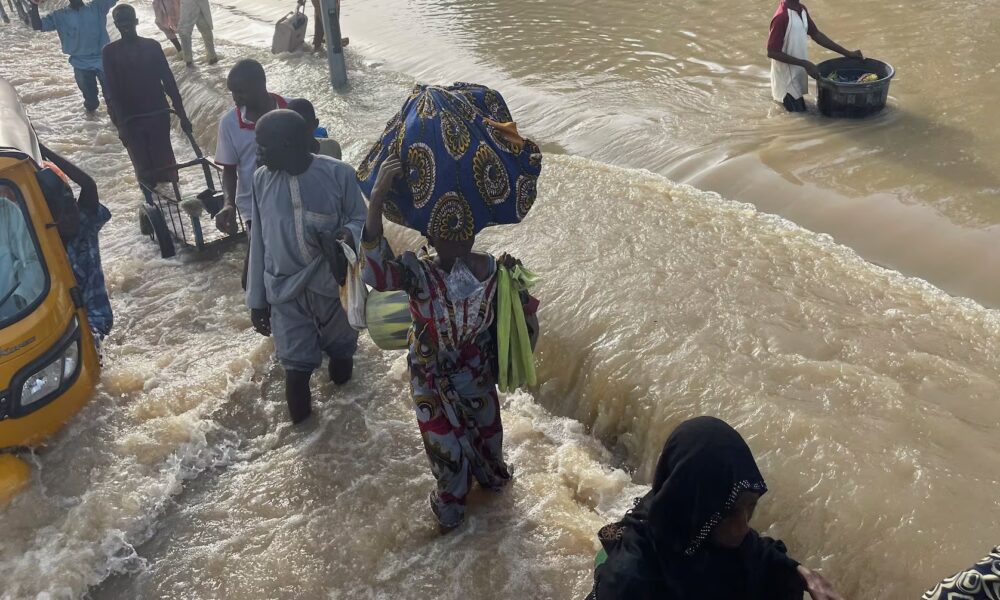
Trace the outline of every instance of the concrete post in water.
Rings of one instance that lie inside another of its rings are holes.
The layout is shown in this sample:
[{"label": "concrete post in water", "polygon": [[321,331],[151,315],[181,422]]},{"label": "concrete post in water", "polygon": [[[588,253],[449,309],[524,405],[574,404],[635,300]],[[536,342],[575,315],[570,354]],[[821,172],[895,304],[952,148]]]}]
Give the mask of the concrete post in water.
[{"label": "concrete post in water", "polygon": [[347,73],[341,41],[342,37],[339,20],[339,0],[320,0],[322,10],[323,26],[326,40],[328,62],[332,87],[339,89],[346,87],[347,83]]}]

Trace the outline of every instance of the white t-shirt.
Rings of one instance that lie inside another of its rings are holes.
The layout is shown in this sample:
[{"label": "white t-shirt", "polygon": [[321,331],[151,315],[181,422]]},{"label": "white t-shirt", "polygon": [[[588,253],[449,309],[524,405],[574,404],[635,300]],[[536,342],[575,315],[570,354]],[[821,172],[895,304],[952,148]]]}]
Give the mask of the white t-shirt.
[{"label": "white t-shirt", "polygon": [[[235,201],[241,217],[245,221],[251,218],[252,192],[254,173],[257,167],[257,146],[255,136],[255,122],[246,119],[245,107],[235,107],[224,115],[219,124],[215,163],[221,166],[238,167],[237,188]],[[278,108],[287,108],[287,103],[284,98],[276,94],[271,94]]]}]

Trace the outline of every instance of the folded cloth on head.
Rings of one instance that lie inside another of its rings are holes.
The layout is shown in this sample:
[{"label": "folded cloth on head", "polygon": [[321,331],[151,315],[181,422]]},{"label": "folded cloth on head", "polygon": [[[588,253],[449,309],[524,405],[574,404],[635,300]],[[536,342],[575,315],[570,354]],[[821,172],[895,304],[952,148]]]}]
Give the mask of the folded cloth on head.
[{"label": "folded cloth on head", "polygon": [[356,172],[362,189],[369,196],[382,164],[389,156],[398,156],[403,164],[403,176],[385,202],[385,215],[389,220],[418,231],[426,236],[458,241],[470,239],[487,226],[518,223],[526,216],[536,198],[536,182],[541,170],[541,151],[535,143],[520,136],[502,96],[494,90],[477,84],[458,83],[447,87],[418,85],[375,143]]}]

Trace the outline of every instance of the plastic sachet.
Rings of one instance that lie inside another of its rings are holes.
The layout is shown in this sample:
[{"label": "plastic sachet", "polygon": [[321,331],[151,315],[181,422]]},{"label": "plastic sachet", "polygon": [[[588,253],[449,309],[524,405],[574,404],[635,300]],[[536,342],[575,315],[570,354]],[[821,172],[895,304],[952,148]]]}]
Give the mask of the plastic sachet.
[{"label": "plastic sachet", "polygon": [[345,283],[340,288],[340,298],[347,315],[349,323],[353,328],[360,331],[367,328],[366,309],[368,289],[362,278],[362,265],[354,248],[342,241],[338,241],[347,260],[347,273]]},{"label": "plastic sachet", "polygon": [[478,292],[482,292],[485,287],[484,283],[479,281],[462,259],[457,259],[454,264],[450,272],[446,277],[446,282],[449,298],[453,301],[463,301],[473,296]]}]

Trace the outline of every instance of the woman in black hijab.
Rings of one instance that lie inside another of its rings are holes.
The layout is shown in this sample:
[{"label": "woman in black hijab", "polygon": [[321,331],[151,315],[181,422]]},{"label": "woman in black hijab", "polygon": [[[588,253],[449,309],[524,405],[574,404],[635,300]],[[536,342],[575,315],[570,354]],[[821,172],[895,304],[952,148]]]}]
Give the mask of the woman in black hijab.
[{"label": "woman in black hijab", "polygon": [[750,450],[738,432],[724,422],[712,417],[698,417],[682,423],[668,438],[658,462],[651,491],[618,523],[607,525],[598,534],[609,558],[596,569],[594,590],[589,598],[600,600],[800,600],[807,590],[814,600],[843,600],[823,577],[787,557],[784,543],[761,536],[748,525],[758,501],[767,489]]}]

